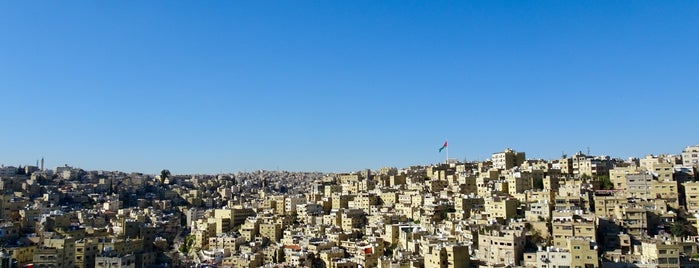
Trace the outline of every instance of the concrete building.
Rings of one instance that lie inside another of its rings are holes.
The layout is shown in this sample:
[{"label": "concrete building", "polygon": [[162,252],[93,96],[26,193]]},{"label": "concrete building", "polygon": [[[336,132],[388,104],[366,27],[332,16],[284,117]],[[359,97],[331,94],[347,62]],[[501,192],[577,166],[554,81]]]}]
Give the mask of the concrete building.
[{"label": "concrete building", "polygon": [[680,253],[681,249],[679,245],[669,242],[654,240],[645,240],[641,242],[641,263],[646,264],[650,264],[660,268],[680,268]]},{"label": "concrete building", "polygon": [[75,239],[69,238],[49,238],[43,240],[43,246],[37,248],[34,254],[33,261],[35,267],[45,267],[68,268],[74,268],[75,244]]},{"label": "concrete building", "polygon": [[[570,213],[555,212],[553,217],[552,224],[553,246],[557,248],[568,248],[569,246],[567,243],[568,239],[575,237],[581,237],[593,241],[596,239],[596,225],[594,221],[594,215],[577,215]],[[562,214],[569,214],[567,215],[560,215]]]},{"label": "concrete building", "polygon": [[683,151],[681,155],[682,155],[682,165],[686,167],[694,167],[695,169],[699,169],[699,145],[694,145],[696,146],[687,146]]},{"label": "concrete building", "polygon": [[485,212],[490,218],[494,219],[499,218],[503,219],[507,219],[511,218],[515,216],[517,212],[517,206],[519,203],[519,201],[513,198],[506,197],[500,196],[493,196],[495,197],[485,199],[485,205],[484,203]]},{"label": "concrete building", "polygon": [[512,168],[521,164],[525,161],[525,152],[516,152],[509,148],[508,148],[501,152],[492,154],[491,160],[493,164],[493,168],[503,170],[507,170]]},{"label": "concrete building", "polygon": [[482,264],[489,265],[498,265],[502,264],[509,265],[520,265],[520,261],[523,257],[523,250],[526,243],[524,228],[502,227],[495,225],[482,228],[479,232],[478,241],[478,251],[477,255],[478,259]]},{"label": "concrete building", "polygon": [[135,255],[131,254],[120,255],[107,252],[95,258],[95,262],[94,267],[97,268],[136,268],[136,260]]},{"label": "concrete building", "polygon": [[97,252],[97,242],[93,239],[89,239],[86,238],[75,241],[75,267],[82,268],[91,268],[95,267],[95,259]]},{"label": "concrete building", "polygon": [[424,263],[424,268],[465,268],[470,267],[469,247],[465,245],[448,244],[450,245],[442,245],[435,247],[425,256]]},{"label": "concrete building", "polygon": [[686,202],[685,206],[686,206],[687,211],[691,213],[695,213],[699,212],[699,182],[686,182],[682,184],[684,189]]}]

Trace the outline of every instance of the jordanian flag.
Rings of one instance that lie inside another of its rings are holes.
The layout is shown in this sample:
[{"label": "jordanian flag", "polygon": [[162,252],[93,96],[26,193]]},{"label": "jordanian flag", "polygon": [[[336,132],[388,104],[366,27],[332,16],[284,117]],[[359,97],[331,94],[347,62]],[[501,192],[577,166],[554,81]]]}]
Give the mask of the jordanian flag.
[{"label": "jordanian flag", "polygon": [[448,143],[446,140],[441,148],[439,148],[439,152],[440,152],[445,149],[448,145]]}]

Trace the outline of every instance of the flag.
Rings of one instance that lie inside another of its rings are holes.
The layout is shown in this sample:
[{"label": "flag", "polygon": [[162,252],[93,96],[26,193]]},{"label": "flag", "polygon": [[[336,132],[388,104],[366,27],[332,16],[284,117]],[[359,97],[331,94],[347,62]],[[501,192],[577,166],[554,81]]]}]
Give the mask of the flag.
[{"label": "flag", "polygon": [[441,148],[439,148],[439,152],[440,152],[445,149],[448,145],[448,143],[446,140]]}]

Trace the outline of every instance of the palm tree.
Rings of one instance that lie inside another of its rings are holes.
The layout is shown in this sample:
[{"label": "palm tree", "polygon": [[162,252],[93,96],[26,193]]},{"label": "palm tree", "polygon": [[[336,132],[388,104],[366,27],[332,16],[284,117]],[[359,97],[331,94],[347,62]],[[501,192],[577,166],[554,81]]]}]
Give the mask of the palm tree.
[{"label": "palm tree", "polygon": [[171,174],[169,170],[167,169],[163,169],[161,172],[160,178],[161,182],[161,185],[165,183],[164,182]]}]

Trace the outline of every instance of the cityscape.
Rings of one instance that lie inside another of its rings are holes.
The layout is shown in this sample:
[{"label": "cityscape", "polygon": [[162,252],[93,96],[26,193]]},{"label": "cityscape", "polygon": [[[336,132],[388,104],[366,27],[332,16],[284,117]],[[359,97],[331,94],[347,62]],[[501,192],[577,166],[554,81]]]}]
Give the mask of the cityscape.
[{"label": "cityscape", "polygon": [[409,1],[207,0],[34,1],[0,0],[0,268],[249,268],[254,267],[367,268],[699,268],[699,121],[692,104],[699,96],[699,1]]},{"label": "cityscape", "polygon": [[[85,170],[67,165],[47,169],[42,158],[33,165],[0,167],[1,267],[78,267],[82,268],[131,267],[516,267],[699,267],[699,182],[696,177],[699,166],[699,144],[675,153],[625,159],[582,153],[548,160],[527,158],[526,153],[507,148],[484,161],[462,162],[448,158],[442,163],[399,168],[391,167],[347,173],[260,171],[204,175],[179,175],[164,169],[158,174],[126,173],[117,171]],[[439,151],[449,148],[446,141]]]}]

